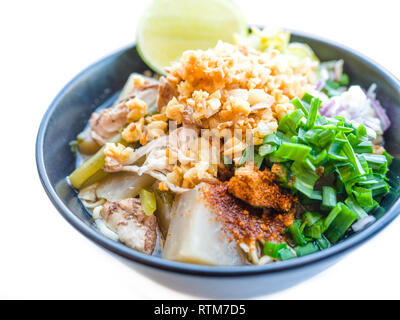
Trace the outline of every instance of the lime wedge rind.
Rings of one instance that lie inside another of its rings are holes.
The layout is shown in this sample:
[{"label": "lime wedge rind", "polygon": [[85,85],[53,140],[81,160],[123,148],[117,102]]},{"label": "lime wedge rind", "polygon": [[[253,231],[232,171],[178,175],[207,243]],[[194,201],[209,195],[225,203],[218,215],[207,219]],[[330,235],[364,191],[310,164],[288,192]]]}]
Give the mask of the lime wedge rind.
[{"label": "lime wedge rind", "polygon": [[190,49],[206,49],[214,47],[218,40],[234,43],[234,34],[247,34],[248,30],[247,23],[239,10],[231,0],[155,0],[146,11],[139,22],[137,34],[137,50],[140,56],[150,69],[160,74],[165,75],[165,68],[180,57],[183,52]]}]

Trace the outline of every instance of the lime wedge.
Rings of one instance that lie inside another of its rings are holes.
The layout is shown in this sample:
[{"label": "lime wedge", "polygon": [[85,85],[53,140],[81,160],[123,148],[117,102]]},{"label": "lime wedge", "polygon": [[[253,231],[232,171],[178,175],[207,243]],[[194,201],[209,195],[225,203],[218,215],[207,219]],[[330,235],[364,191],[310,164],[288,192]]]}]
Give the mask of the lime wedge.
[{"label": "lime wedge", "polygon": [[229,0],[154,0],[141,19],[138,27],[137,40],[137,46],[139,54],[147,65],[153,70],[161,74],[165,73],[164,68],[179,58],[184,51],[191,49],[206,49],[214,47],[219,40],[231,43],[234,43],[234,34],[247,34],[247,25],[243,17],[237,7]]},{"label": "lime wedge", "polygon": [[304,43],[290,43],[287,48],[285,52],[286,53],[293,55],[300,59],[310,58],[313,61],[319,62],[318,58],[313,51],[310,46]]}]

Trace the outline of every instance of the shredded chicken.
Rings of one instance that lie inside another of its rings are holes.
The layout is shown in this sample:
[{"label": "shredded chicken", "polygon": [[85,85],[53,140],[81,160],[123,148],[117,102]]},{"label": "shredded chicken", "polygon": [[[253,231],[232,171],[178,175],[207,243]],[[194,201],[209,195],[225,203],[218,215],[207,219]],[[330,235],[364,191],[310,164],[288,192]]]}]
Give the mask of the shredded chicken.
[{"label": "shredded chicken", "polygon": [[158,89],[158,96],[157,103],[158,109],[160,112],[162,108],[166,106],[173,97],[177,97],[178,93],[176,87],[172,85],[169,81],[167,81],[165,77],[161,77],[159,81],[160,83]]},{"label": "shredded chicken", "polygon": [[121,242],[134,249],[147,254],[152,254],[155,248],[157,240],[157,223],[155,215],[147,216],[141,208],[140,202],[141,201],[135,198],[130,198],[115,202],[106,202],[103,206],[101,213],[103,219],[109,228],[117,233]]},{"label": "shredded chicken", "polygon": [[127,122],[127,116],[130,110],[129,107],[124,104],[117,105],[118,106],[102,110],[100,113],[93,113],[90,119],[90,126],[92,131],[91,133],[92,137],[98,144],[103,145],[113,137]]},{"label": "shredded chicken", "polygon": [[276,181],[277,180],[276,175],[268,170],[260,171],[252,165],[247,165],[236,170],[234,177],[231,178],[228,183],[228,191],[236,197],[248,203],[253,206],[258,207],[272,208],[273,209],[282,212],[288,212],[294,209],[297,200],[294,196],[285,193],[281,191]]},{"label": "shredded chicken", "polygon": [[134,86],[130,93],[117,105],[103,110],[100,113],[94,112],[90,119],[91,136],[98,144],[103,145],[119,132],[119,130],[128,123],[128,116],[130,109],[127,103],[130,99],[138,98],[139,99],[149,106],[155,103],[158,93],[158,84],[144,79],[139,85]]}]

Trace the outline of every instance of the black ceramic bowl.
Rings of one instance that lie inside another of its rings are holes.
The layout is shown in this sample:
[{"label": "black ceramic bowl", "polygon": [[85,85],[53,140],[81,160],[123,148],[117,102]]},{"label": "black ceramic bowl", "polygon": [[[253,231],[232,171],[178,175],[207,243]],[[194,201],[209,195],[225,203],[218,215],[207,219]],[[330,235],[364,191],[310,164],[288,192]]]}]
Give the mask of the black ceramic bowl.
[{"label": "black ceramic bowl", "polygon": [[[122,87],[130,73],[135,72],[141,73],[148,69],[137,54],[135,46],[122,50],[94,64],[75,77],[57,96],[47,111],[40,126],[37,139],[36,152],[37,165],[41,181],[52,202],[65,219],[88,238],[105,248],[120,256],[125,263],[132,264],[134,268],[156,280],[180,290],[201,296],[225,298],[246,297],[275,291],[288,287],[321,271],[335,262],[346,253],[364,243],[390,223],[400,213],[400,203],[396,194],[392,193],[383,200],[382,205],[384,209],[377,217],[377,221],[366,229],[353,235],[329,249],[307,256],[287,261],[258,266],[216,267],[181,263],[146,255],[131,249],[118,242],[112,241],[97,231],[91,218],[78,200],[77,195],[65,182],[65,178],[74,170],[75,159],[70,149],[69,144],[83,128],[94,109],[112,99]],[[345,62],[345,69],[354,83],[367,88],[374,82],[378,85],[377,94],[392,121],[392,125],[385,135],[387,149],[396,157],[400,156],[400,83],[388,72],[371,60],[348,48],[319,38],[294,32],[293,41],[306,42],[311,46],[322,61],[342,58]],[[400,166],[396,158],[391,167],[391,180],[396,190],[400,180]]]}]

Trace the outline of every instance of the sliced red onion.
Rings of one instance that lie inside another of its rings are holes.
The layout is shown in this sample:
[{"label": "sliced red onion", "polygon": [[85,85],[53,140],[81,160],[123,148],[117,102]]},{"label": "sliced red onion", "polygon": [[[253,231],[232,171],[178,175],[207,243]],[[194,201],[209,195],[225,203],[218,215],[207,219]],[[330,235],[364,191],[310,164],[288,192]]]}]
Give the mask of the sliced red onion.
[{"label": "sliced red onion", "polygon": [[319,80],[316,85],[316,89],[317,91],[321,91],[325,84],[325,81],[321,80]]},{"label": "sliced red onion", "polygon": [[382,106],[379,101],[375,99],[369,98],[371,103],[372,108],[373,108],[375,113],[377,117],[381,120],[382,126],[383,131],[385,131],[390,127],[391,123],[388,116],[387,115],[385,110]]},{"label": "sliced red onion", "polygon": [[330,99],[320,107],[319,111],[321,115],[327,116],[329,115],[331,110],[335,105],[335,103],[336,103],[334,99]]},{"label": "sliced red onion", "polygon": [[352,228],[354,232],[358,232],[364,229],[369,225],[376,221],[376,218],[373,216],[371,215],[369,215],[361,219],[352,225]]},{"label": "sliced red onion", "polygon": [[339,115],[341,112],[347,110],[345,109],[349,109],[351,108],[347,105],[341,105],[335,110],[335,114]]},{"label": "sliced red onion", "polygon": [[390,127],[391,123],[389,118],[385,110],[382,106],[380,102],[376,99],[375,88],[376,90],[376,84],[372,84],[366,93],[367,98],[368,98],[375,113],[378,118],[380,119],[382,126],[383,131],[385,131]]}]

